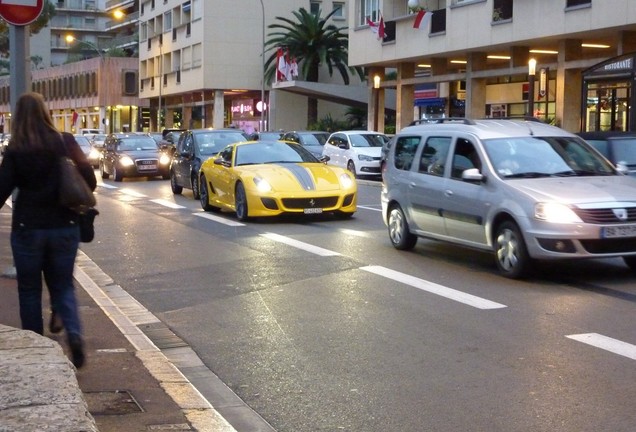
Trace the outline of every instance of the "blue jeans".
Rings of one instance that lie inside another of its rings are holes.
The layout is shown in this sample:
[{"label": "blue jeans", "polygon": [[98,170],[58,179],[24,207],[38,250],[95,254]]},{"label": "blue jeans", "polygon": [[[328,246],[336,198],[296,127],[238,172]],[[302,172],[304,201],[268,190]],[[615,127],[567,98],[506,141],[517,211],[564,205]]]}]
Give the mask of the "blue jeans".
[{"label": "blue jeans", "polygon": [[49,290],[52,307],[61,318],[68,336],[73,335],[81,335],[81,328],[76,297],[74,292],[73,271],[79,243],[79,229],[74,227],[49,229],[14,229],[11,234],[11,243],[17,276],[21,320],[23,329],[30,330],[43,335],[42,298],[42,275]]}]

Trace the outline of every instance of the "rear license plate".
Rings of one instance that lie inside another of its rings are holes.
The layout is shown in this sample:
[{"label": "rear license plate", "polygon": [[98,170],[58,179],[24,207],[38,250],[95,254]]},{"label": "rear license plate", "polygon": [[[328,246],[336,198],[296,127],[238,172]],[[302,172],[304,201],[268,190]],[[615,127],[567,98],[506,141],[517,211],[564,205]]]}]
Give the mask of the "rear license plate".
[{"label": "rear license plate", "polygon": [[304,211],[305,214],[319,214],[323,212],[323,209],[321,208],[305,208]]},{"label": "rear license plate", "polygon": [[157,165],[151,164],[153,165],[140,165],[139,168],[140,171],[147,170],[155,170],[157,169]]},{"label": "rear license plate", "polygon": [[611,238],[632,237],[636,237],[636,225],[625,225],[621,226],[615,226],[603,227],[601,231],[601,238]]}]

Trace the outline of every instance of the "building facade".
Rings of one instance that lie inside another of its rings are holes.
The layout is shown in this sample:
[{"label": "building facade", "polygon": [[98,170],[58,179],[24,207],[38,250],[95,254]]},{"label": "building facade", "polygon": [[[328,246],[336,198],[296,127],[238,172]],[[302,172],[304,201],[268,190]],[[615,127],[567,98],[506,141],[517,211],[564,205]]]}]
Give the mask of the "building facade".
[{"label": "building facade", "polygon": [[[279,16],[294,20],[291,11],[303,8],[316,12],[320,9],[323,17],[337,7],[340,13],[333,17],[334,24],[341,27],[347,26],[345,1],[278,0],[274,2],[258,0],[141,0],[139,15],[139,76],[140,98],[149,102],[151,109],[149,130],[159,130],[164,127],[224,127],[233,125],[249,132],[256,130],[307,128],[307,96],[281,89],[274,91],[268,82],[263,82],[263,44],[272,30],[268,28]],[[346,107],[341,104],[324,100],[319,103],[319,114],[343,112]],[[321,73],[321,81],[330,82],[340,80],[339,76]],[[268,108],[261,114],[262,101]],[[265,58],[272,54],[267,50]]]},{"label": "building facade", "polygon": [[[369,67],[369,76],[377,76],[382,84],[375,90],[370,79],[368,92],[370,103],[369,124],[383,124],[384,114],[372,107],[381,106],[387,88],[396,91],[396,126],[398,130],[417,118],[429,115],[492,117],[534,115],[571,131],[608,129],[635,130],[633,67],[622,56],[636,51],[636,2],[620,0],[353,0],[348,4],[350,66]],[[623,69],[623,75],[596,73],[595,88],[583,91],[583,73],[602,63],[613,64],[612,58],[618,58],[615,68]],[[385,39],[378,41],[369,22],[379,23],[381,16],[385,26]],[[534,71],[530,67],[531,59],[537,63]]]}]

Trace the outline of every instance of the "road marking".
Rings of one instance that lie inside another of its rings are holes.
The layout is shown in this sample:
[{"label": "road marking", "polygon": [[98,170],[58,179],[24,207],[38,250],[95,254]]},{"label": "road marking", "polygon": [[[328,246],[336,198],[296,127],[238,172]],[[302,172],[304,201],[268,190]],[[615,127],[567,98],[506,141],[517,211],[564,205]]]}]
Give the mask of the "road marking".
[{"label": "road marking", "polygon": [[565,337],[590,345],[631,359],[636,361],[636,345],[631,344],[596,333],[569,335]]},{"label": "road marking", "polygon": [[142,194],[129,188],[123,188],[119,190],[121,193],[134,197],[141,198],[145,198],[148,196],[143,194]]},{"label": "road marking", "polygon": [[504,305],[450,288],[412,276],[380,266],[367,266],[360,269],[415,287],[419,289],[425,291],[480,309],[495,309],[508,307]]},{"label": "road marking", "polygon": [[167,207],[174,209],[182,209],[187,207],[180,205],[179,205],[171,201],[166,200],[162,199],[152,199],[151,202]]},{"label": "road marking", "polygon": [[368,233],[363,231],[347,229],[340,229],[339,231],[345,234],[361,237],[367,238],[372,236]]},{"label": "road marking", "polygon": [[116,189],[119,187],[104,183],[97,183],[97,186],[102,187],[108,189]]},{"label": "road marking", "polygon": [[239,226],[245,226],[245,224],[232,220],[220,217],[203,212],[199,212],[197,213],[193,213],[194,216],[196,216],[217,222],[223,224],[236,227]]},{"label": "road marking", "polygon": [[380,208],[375,208],[367,206],[359,205],[357,205],[357,208],[360,208],[375,211],[381,212],[383,210]]},{"label": "road marking", "polygon": [[273,233],[265,233],[260,235],[274,241],[278,242],[321,256],[339,256],[339,253],[335,252],[292,239],[288,237],[283,236]]}]

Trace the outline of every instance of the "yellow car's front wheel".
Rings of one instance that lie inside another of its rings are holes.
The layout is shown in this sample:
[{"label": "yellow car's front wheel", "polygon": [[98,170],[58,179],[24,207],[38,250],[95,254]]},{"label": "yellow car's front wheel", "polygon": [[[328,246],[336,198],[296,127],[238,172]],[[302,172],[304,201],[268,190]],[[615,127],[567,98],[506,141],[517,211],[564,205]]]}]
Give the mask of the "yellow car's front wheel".
[{"label": "yellow car's front wheel", "polygon": [[235,195],[235,209],[237,217],[239,221],[246,221],[248,218],[248,205],[247,198],[245,190],[243,183],[239,182],[236,184]]}]

